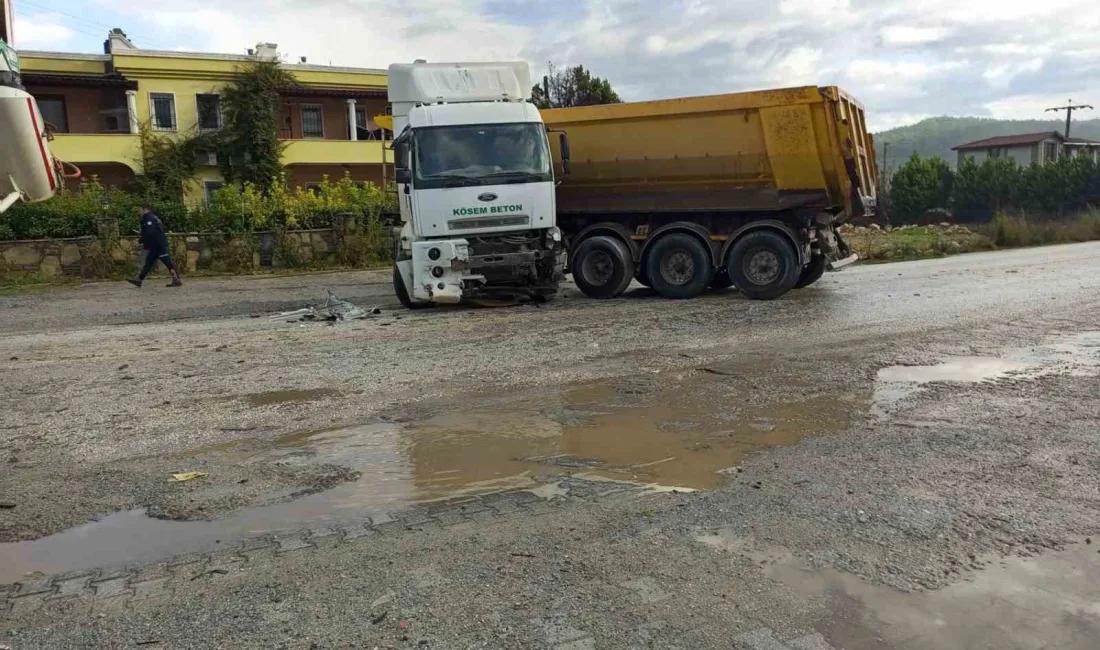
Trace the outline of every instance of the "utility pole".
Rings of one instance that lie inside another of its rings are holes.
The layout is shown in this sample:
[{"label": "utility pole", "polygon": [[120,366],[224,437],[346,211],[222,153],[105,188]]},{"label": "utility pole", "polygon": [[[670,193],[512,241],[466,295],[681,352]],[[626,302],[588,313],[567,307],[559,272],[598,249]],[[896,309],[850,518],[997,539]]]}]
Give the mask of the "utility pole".
[{"label": "utility pole", "polygon": [[1069,140],[1071,129],[1071,122],[1073,111],[1076,110],[1095,109],[1090,105],[1072,105],[1072,99],[1069,99],[1066,106],[1060,107],[1049,108],[1044,112],[1059,112],[1063,110],[1067,112],[1065,136]]},{"label": "utility pole", "polygon": [[0,41],[4,41],[9,45],[13,46],[14,34],[14,27],[13,23],[14,19],[13,10],[10,0],[0,0]]}]

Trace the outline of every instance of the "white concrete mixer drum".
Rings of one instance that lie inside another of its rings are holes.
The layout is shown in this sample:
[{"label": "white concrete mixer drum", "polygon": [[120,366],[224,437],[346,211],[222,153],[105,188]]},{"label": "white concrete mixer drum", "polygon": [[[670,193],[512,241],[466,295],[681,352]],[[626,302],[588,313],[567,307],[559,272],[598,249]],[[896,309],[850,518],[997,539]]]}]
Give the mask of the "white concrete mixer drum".
[{"label": "white concrete mixer drum", "polygon": [[18,198],[28,202],[42,201],[51,197],[57,192],[62,181],[57,175],[57,166],[50,152],[44,122],[33,97],[19,88],[8,86],[0,86],[0,178],[0,213]]}]

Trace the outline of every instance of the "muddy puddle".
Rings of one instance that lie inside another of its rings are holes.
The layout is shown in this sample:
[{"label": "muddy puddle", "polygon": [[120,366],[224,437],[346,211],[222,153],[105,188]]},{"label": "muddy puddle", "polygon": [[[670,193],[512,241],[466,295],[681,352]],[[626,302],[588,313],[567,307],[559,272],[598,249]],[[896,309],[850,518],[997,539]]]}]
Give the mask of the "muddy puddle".
[{"label": "muddy puddle", "polygon": [[313,401],[339,396],[341,394],[339,390],[324,388],[315,389],[286,390],[262,392],[248,395],[243,398],[250,406],[257,407]]},{"label": "muddy puddle", "polygon": [[998,356],[972,356],[948,358],[936,364],[924,366],[910,366],[902,365],[883,368],[878,373],[874,396],[873,412],[881,417],[893,412],[906,400],[915,396],[931,383],[950,383],[967,384],[1005,380],[1026,380],[1052,375],[1094,376],[1100,373],[1100,332],[1084,332],[1057,337],[1040,345],[1006,350]]},{"label": "muddy puddle", "polygon": [[181,553],[208,551],[245,537],[381,516],[410,505],[471,494],[518,489],[552,493],[556,478],[570,475],[633,482],[667,488],[714,489],[726,483],[725,470],[737,465],[745,453],[764,447],[795,444],[807,436],[847,428],[854,413],[862,413],[867,406],[831,395],[759,404],[745,403],[730,378],[704,373],[689,373],[686,378],[661,378],[617,384],[582,384],[557,392],[472,397],[431,408],[418,417],[294,433],[259,446],[256,440],[221,444],[188,454],[196,458],[217,456],[224,463],[280,463],[290,465],[337,465],[361,471],[360,479],[276,505],[238,510],[216,521],[161,521],[138,511],[119,513],[47,538],[15,544],[0,544],[0,585],[32,571],[47,573],[156,561]]}]

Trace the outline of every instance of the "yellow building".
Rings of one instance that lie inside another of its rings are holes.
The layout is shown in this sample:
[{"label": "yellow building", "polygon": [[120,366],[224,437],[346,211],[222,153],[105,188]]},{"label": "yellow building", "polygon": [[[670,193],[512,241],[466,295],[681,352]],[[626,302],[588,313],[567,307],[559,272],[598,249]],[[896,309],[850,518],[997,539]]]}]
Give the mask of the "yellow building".
[{"label": "yellow building", "polygon": [[[257,60],[280,60],[276,45],[265,43],[243,55],[177,52],[138,49],[120,30],[110,32],[102,55],[31,51],[21,51],[22,78],[27,91],[36,97],[45,120],[53,127],[55,138],[50,147],[57,158],[79,165],[85,176],[97,175],[107,185],[123,185],[142,171],[138,131],[146,123],[155,131],[170,134],[220,128],[222,119],[219,93],[245,64]],[[373,117],[386,112],[386,71],[314,65],[302,62],[282,65],[295,76],[298,85],[284,94],[280,102],[280,136],[287,144],[283,159],[293,183],[307,187],[320,182],[324,174],[337,179],[349,172],[354,180],[380,183],[392,170],[383,171],[383,139],[391,136],[373,123]],[[196,182],[185,191],[188,202],[199,202],[222,184],[216,158],[203,156]]]}]

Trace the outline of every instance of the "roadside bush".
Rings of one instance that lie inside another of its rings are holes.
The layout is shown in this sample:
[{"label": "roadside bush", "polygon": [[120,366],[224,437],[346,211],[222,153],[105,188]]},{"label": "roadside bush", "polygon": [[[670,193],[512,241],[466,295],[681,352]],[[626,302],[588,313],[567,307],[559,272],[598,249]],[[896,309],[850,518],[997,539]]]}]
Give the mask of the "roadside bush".
[{"label": "roadside bush", "polygon": [[353,214],[363,226],[380,221],[383,214],[397,212],[396,191],[385,191],[370,183],[357,183],[346,175],[335,183],[326,177],[315,192],[290,186],[285,176],[280,176],[267,193],[250,183],[223,187],[206,203],[190,208],[177,201],[162,199],[146,200],[147,195],[103,186],[94,177],[82,182],[78,191],[63,190],[51,200],[33,204],[17,204],[0,219],[0,240],[78,237],[97,234],[96,221],[102,217],[118,221],[120,235],[134,235],[139,231],[138,208],[148,202],[162,219],[170,232],[211,232],[244,233],[262,230],[324,228],[333,227],[337,214]]},{"label": "roadside bush", "polygon": [[946,208],[950,205],[954,176],[948,164],[940,158],[936,157],[925,159],[914,153],[912,157],[898,169],[892,180],[890,191],[891,213],[899,223],[909,223],[919,218],[931,209]]}]

